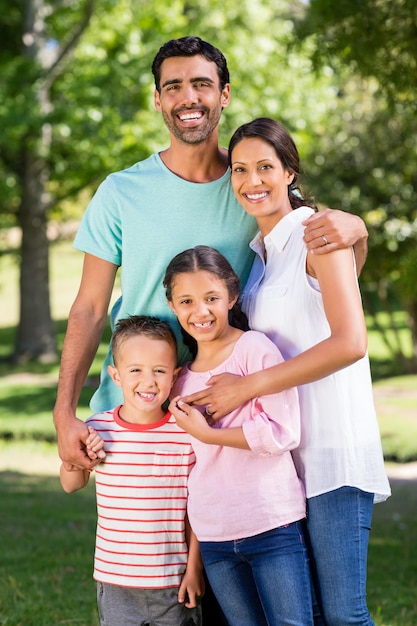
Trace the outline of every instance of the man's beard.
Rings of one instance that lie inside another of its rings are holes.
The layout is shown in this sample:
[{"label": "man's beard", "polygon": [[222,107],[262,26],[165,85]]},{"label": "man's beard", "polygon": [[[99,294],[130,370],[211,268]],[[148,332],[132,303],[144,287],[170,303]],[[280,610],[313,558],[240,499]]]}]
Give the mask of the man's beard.
[{"label": "man's beard", "polygon": [[191,145],[197,145],[206,141],[216,128],[219,122],[222,108],[211,110],[206,107],[198,107],[198,110],[205,112],[205,123],[201,126],[190,128],[185,128],[177,124],[177,116],[179,112],[190,111],[194,109],[181,109],[171,114],[169,114],[162,109],[162,114],[166,125],[168,129],[176,138],[184,143]]}]

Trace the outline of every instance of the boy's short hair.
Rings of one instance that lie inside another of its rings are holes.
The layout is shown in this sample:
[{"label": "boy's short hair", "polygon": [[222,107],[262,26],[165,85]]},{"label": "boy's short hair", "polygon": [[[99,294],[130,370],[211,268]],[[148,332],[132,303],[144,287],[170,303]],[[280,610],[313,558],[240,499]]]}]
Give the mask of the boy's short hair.
[{"label": "boy's short hair", "polygon": [[177,343],[175,335],[169,324],[155,317],[139,315],[135,315],[118,320],[113,333],[111,343],[111,347],[114,365],[115,364],[120,352],[122,345],[126,339],[135,336],[144,336],[156,340],[166,341],[171,347],[176,358],[177,356]]}]

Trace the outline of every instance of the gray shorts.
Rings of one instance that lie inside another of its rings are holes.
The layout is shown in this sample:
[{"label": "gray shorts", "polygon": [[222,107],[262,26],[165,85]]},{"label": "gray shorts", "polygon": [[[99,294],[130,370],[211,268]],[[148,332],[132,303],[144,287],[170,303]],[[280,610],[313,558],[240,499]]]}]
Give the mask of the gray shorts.
[{"label": "gray shorts", "polygon": [[178,588],[156,589],[150,589],[130,588],[97,582],[97,598],[100,621],[101,626],[202,626],[201,605],[191,610],[178,602]]}]

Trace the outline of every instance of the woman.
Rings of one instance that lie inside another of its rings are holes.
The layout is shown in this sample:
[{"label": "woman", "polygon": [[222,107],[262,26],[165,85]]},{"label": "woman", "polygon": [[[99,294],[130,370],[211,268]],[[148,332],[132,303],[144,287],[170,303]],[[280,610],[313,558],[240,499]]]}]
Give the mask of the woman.
[{"label": "woman", "polygon": [[260,231],[250,245],[257,256],[241,301],[252,328],[264,332],[277,346],[287,361],[268,369],[240,378],[224,374],[210,379],[208,390],[186,397],[184,401],[207,405],[214,419],[218,419],[238,405],[256,396],[279,392],[294,386],[299,388],[302,432],[300,446],[293,453],[298,472],[304,483],[307,497],[307,535],[316,593],[322,616],[327,626],[352,625],[369,626],[373,624],[366,605],[366,569],[368,540],[374,502],[384,501],[391,493],[384,468],[379,432],[373,402],[369,362],[367,356],[367,336],[352,249],[338,250],[325,255],[314,255],[305,249],[302,224],[315,210],[303,200],[296,186],[299,169],[299,156],[292,138],[282,125],[268,118],[260,118],[242,126],[234,133],[229,146],[232,185],[235,195],[246,212],[256,218]]}]

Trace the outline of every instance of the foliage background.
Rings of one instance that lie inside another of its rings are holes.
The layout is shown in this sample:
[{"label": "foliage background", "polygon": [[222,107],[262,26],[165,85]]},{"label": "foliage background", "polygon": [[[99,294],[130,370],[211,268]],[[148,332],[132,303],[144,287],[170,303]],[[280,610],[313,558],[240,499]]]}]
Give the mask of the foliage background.
[{"label": "foliage background", "polygon": [[[35,439],[53,437],[51,417],[58,357],[70,299],[74,285],[65,272],[71,263],[62,247],[50,249],[52,239],[72,230],[97,186],[107,173],[127,166],[166,145],[169,136],[153,106],[153,87],[150,65],[158,47],[171,38],[194,33],[218,46],[226,54],[232,78],[232,104],[224,113],[219,131],[224,146],[237,125],[264,114],[282,120],[297,140],[304,166],[303,186],[322,204],[362,214],[370,233],[368,260],[360,280],[375,354],[384,356],[374,360],[383,376],[416,370],[417,232],[416,194],[417,128],[416,114],[417,6],[414,0],[175,0],[168,3],[161,0],[0,0],[0,169],[0,299],[1,455],[10,454],[30,465],[20,472],[1,474],[0,540],[3,547],[0,568],[0,623],[12,625],[97,624],[91,564],[95,515],[92,489],[70,497],[60,491],[56,476],[35,477],[32,444],[46,461],[45,443],[21,442],[18,434],[30,432]],[[398,482],[391,500],[377,507],[370,548],[369,601],[378,626],[410,626],[417,623],[416,588],[416,488]],[[415,379],[409,376],[375,385],[376,394],[382,393],[381,416],[385,449],[396,459],[415,458]],[[86,414],[90,389],[86,389],[81,400]],[[12,368],[8,358],[11,344],[15,359]],[[98,372],[101,352],[91,374]]]},{"label": "foliage background", "polygon": [[[323,205],[338,207],[362,215],[368,225],[370,257],[361,278],[365,305],[400,372],[417,371],[417,217],[415,202],[417,141],[416,89],[417,6],[413,0],[310,0],[175,0],[168,5],[160,0],[0,0],[0,25],[3,35],[0,53],[0,121],[2,125],[0,164],[5,175],[0,178],[0,227],[18,226],[22,234],[19,256],[20,274],[20,306],[14,350],[15,361],[57,359],[57,347],[50,309],[48,224],[79,218],[91,194],[107,173],[127,166],[167,144],[167,132],[153,106],[153,84],[150,67],[157,48],[170,38],[196,33],[225,51],[231,73],[232,105],[225,110],[220,129],[221,144],[226,145],[235,126],[262,114],[280,119],[295,136],[305,168],[304,186]],[[381,311],[390,316],[389,335],[377,317]],[[405,344],[398,336],[403,323],[409,333]],[[406,313],[400,324],[395,313],[400,310]]]}]

